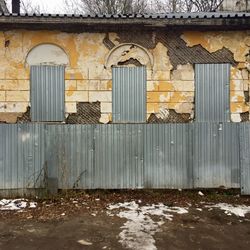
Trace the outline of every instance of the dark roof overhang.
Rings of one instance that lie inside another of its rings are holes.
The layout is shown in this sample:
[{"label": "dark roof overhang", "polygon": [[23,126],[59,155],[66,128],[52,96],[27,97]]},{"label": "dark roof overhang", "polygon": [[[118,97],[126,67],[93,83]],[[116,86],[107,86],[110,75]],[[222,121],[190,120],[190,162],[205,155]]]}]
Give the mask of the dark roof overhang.
[{"label": "dark roof overhang", "polygon": [[124,30],[139,29],[143,30],[168,29],[186,29],[209,30],[235,30],[239,29],[241,30],[250,28],[250,13],[215,13],[188,13],[144,15],[68,15],[46,14],[27,15],[21,14],[0,14],[0,29],[3,30],[22,29],[37,30],[59,30],[69,32],[85,32],[83,31],[94,32],[108,30]]}]

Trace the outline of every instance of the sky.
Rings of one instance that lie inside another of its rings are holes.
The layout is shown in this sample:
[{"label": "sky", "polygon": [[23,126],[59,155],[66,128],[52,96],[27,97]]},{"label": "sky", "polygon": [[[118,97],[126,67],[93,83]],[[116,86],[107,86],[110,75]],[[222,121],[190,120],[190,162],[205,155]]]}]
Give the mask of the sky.
[{"label": "sky", "polygon": [[[63,5],[64,1],[62,0],[25,0],[23,1],[28,1],[34,3],[34,5],[40,5],[42,9],[45,9],[47,13],[62,13],[66,11],[63,11]],[[11,0],[8,0],[6,1],[9,7],[11,4]]]}]

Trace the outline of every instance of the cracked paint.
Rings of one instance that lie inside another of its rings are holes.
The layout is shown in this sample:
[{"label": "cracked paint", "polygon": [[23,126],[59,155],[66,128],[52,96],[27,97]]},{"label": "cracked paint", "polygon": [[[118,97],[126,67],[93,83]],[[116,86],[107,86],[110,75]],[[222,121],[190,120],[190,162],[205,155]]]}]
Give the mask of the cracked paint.
[{"label": "cracked paint", "polygon": [[[16,118],[26,111],[30,103],[29,96],[30,86],[29,77],[30,71],[27,62],[27,56],[32,49],[41,44],[49,44],[57,46],[63,50],[68,58],[65,74],[65,105],[67,114],[76,113],[78,102],[100,102],[101,112],[99,122],[108,123],[112,121],[112,79],[111,66],[117,66],[132,59],[147,67],[147,118],[152,114],[165,118],[170,109],[178,114],[189,114],[192,118],[194,114],[194,96],[195,92],[194,73],[194,64],[190,63],[172,66],[169,54],[169,49],[164,41],[157,39],[157,33],[141,34],[141,40],[151,37],[150,41],[140,41],[139,34],[136,38],[130,37],[131,43],[123,43],[126,39],[125,33],[67,33],[56,31],[40,31],[14,30],[10,31],[0,32],[0,55],[2,59],[0,63],[0,121],[7,122],[16,122]],[[230,86],[231,120],[239,122],[243,113],[249,112],[249,104],[245,94],[249,92],[250,44],[250,31],[220,31],[212,32],[184,31],[181,37],[186,43],[188,47],[199,45],[211,53],[226,48],[233,53],[237,65],[231,69]],[[110,49],[105,46],[103,42],[107,36],[111,43]],[[146,48],[141,45],[151,42]]]}]

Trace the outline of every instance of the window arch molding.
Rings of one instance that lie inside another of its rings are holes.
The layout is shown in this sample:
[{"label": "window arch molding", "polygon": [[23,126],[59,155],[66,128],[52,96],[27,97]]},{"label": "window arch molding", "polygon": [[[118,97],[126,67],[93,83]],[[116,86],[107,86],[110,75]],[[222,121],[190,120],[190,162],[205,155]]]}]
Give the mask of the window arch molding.
[{"label": "window arch molding", "polygon": [[121,63],[122,63],[131,59],[137,60],[140,64],[145,66],[150,69],[152,69],[154,64],[154,60],[153,57],[149,51],[143,47],[137,44],[133,43],[122,43],[112,49],[107,56],[105,62],[105,68],[109,69],[113,66],[118,66],[120,62]]},{"label": "window arch molding", "polygon": [[58,44],[47,43],[43,43],[37,45],[30,49],[30,50],[27,55],[25,60],[26,64],[30,66],[33,65],[63,65],[68,66],[70,65],[70,61],[68,56],[64,49],[57,45]]}]

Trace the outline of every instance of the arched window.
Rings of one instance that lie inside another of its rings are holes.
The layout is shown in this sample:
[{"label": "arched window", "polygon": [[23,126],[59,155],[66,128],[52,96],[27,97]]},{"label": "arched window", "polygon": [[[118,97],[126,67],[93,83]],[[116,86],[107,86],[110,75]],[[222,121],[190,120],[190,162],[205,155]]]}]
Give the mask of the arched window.
[{"label": "arched window", "polygon": [[147,76],[146,78],[147,70],[145,69],[151,70],[153,66],[153,57],[146,49],[139,45],[126,43],[127,44],[121,44],[114,48],[109,54],[106,59],[106,68],[112,68],[112,115],[114,123],[140,123],[146,121],[146,84]]},{"label": "arched window", "polygon": [[40,44],[32,49],[27,56],[26,62],[30,67],[31,97],[31,117],[32,121],[49,122],[60,122],[64,121],[65,117],[65,66],[69,64],[69,60],[67,55],[62,48],[53,44]]},{"label": "arched window", "polygon": [[69,60],[67,55],[63,49],[56,45],[52,44],[40,44],[35,47],[31,49],[27,56],[26,61],[27,64],[31,66],[36,65],[69,65]]}]

